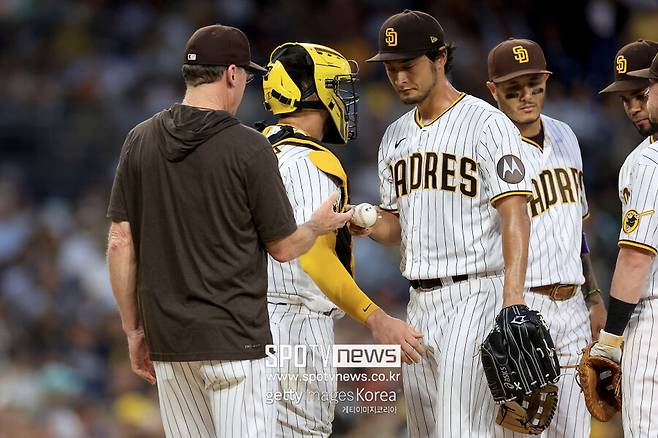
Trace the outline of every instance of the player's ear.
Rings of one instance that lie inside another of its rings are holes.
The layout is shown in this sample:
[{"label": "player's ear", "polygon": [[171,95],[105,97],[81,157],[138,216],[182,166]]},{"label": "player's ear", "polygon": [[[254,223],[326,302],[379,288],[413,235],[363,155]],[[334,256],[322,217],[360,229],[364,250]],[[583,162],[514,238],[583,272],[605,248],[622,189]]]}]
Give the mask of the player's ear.
[{"label": "player's ear", "polygon": [[225,74],[227,79],[227,84],[232,87],[236,85],[238,78],[237,66],[233,64],[232,64],[227,67]]},{"label": "player's ear", "polygon": [[434,62],[435,68],[441,67],[444,71],[445,73],[445,65],[447,61],[448,55],[448,51],[446,47],[445,46],[440,49],[439,50],[439,54],[437,58],[436,58]]},{"label": "player's ear", "polygon": [[496,94],[496,85],[491,81],[487,81],[486,83],[487,87],[495,101],[498,102],[498,100]]}]

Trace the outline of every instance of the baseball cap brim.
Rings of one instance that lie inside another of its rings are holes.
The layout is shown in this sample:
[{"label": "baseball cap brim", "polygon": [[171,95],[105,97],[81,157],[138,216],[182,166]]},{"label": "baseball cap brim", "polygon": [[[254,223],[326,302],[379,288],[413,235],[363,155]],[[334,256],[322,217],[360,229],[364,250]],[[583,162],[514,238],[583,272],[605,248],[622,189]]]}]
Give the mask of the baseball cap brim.
[{"label": "baseball cap brim", "polygon": [[406,60],[416,58],[425,54],[428,50],[420,50],[422,51],[408,52],[404,53],[396,52],[387,52],[379,53],[372,57],[366,60],[366,62],[382,62],[387,61]]},{"label": "baseball cap brim", "polygon": [[503,82],[522,76],[532,74],[552,74],[552,72],[547,70],[537,69],[528,69],[524,70],[515,71],[506,75],[501,76],[490,80],[496,84]]},{"label": "baseball cap brim", "polygon": [[621,92],[631,91],[641,89],[647,86],[647,82],[646,79],[631,79],[629,80],[615,81],[599,92],[599,94]]},{"label": "baseball cap brim", "polygon": [[261,66],[251,61],[249,64],[248,68],[251,72],[256,73],[260,73],[262,74],[267,73],[267,70]]},{"label": "baseball cap brim", "polygon": [[654,77],[655,76],[651,73],[650,68],[644,68],[646,69],[637,70],[626,73],[630,76],[649,79]]}]

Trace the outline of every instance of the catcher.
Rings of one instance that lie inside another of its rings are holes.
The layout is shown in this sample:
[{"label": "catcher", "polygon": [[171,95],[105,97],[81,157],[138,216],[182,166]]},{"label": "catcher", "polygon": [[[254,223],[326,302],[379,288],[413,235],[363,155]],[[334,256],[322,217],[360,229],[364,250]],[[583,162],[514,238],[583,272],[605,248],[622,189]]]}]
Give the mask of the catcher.
[{"label": "catcher", "polygon": [[[319,239],[306,253],[294,260],[282,263],[270,257],[268,264],[268,307],[274,345],[313,345],[322,349],[308,349],[305,366],[297,366],[294,360],[283,360],[270,370],[291,379],[277,381],[276,391],[281,394],[293,392],[300,396],[297,400],[281,399],[276,402],[277,425],[275,431],[276,437],[328,437],[332,432],[337,386],[336,369],[325,365],[322,355],[334,345],[334,320],[345,313],[369,328],[376,343],[401,345],[403,361],[420,361],[423,349],[420,337],[408,324],[386,314],[360,289],[354,279],[350,236],[346,227]],[[340,208],[348,202],[348,178],[339,159],[322,142],[345,144],[356,136],[357,94],[356,89],[357,75],[350,62],[334,49],[317,44],[292,42],[280,45],[272,52],[263,83],[265,107],[279,118],[278,123],[264,128],[263,132],[271,143],[278,160],[280,172],[297,221],[302,223],[323,195],[340,190]],[[308,375],[317,376],[316,380],[304,381]]]},{"label": "catcher", "polygon": [[[654,396],[658,371],[656,343],[652,336],[658,336],[658,327],[654,324],[658,291],[658,263],[655,257],[658,246],[658,196],[658,144],[656,136],[658,129],[658,106],[648,101],[649,91],[657,92],[658,70],[658,43],[640,40],[622,47],[615,58],[615,82],[601,92],[619,94],[627,114],[645,140],[630,153],[620,170],[619,183],[619,196],[622,203],[622,226],[618,243],[620,248],[612,282],[608,318],[597,342],[585,349],[579,369],[584,394],[591,414],[603,422],[608,420],[621,409],[625,437],[658,437],[658,424],[655,417],[658,407],[658,396]],[[625,351],[622,359],[622,345],[624,341]]]}]

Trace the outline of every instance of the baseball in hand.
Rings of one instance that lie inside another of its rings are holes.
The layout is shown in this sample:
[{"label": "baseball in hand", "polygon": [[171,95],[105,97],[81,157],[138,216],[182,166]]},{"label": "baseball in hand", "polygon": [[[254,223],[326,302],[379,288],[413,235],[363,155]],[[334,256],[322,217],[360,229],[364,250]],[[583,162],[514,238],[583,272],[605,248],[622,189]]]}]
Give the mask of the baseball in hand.
[{"label": "baseball in hand", "polygon": [[362,203],[354,207],[354,212],[351,221],[353,224],[363,228],[367,228],[373,226],[376,222],[378,218],[378,213],[374,206],[370,204],[366,203]]}]

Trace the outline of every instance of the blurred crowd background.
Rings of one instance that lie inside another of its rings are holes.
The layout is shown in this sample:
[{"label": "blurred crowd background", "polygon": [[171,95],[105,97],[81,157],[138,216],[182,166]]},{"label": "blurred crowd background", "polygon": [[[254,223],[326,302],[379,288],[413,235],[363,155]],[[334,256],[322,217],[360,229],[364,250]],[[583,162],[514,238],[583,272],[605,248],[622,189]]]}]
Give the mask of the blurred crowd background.
[{"label": "blurred crowd background", "polygon": [[[607,293],[616,254],[620,215],[616,184],[618,170],[625,156],[642,140],[626,118],[619,98],[598,96],[597,92],[612,80],[614,54],[623,44],[639,38],[658,40],[658,3],[654,0],[584,0],[531,2],[520,0],[452,0],[430,1],[392,0],[196,0],[192,2],[101,0],[0,0],[0,83],[4,83],[0,126],[0,437],[162,437],[156,390],[137,379],[130,371],[125,344],[104,261],[108,223],[105,212],[116,162],[125,134],[138,122],[182,99],[184,87],[179,74],[184,44],[195,28],[214,23],[229,24],[243,29],[251,41],[254,60],[264,65],[273,47],[285,41],[311,41],[332,46],[360,63],[359,138],[348,146],[335,148],[349,170],[353,202],[377,202],[376,152],[385,126],[410,108],[401,105],[387,83],[382,66],[363,63],[375,52],[378,28],[388,15],[408,8],[424,10],[436,16],[457,48],[452,80],[458,89],[491,101],[485,87],[487,50],[509,36],[532,38],[543,46],[553,75],[549,82],[545,113],[571,124],[580,141],[585,163],[585,181],[592,217],[586,225],[599,280]],[[399,275],[397,251],[360,239],[356,244],[357,277],[362,287],[390,312],[403,317],[408,285]],[[335,436],[404,437],[404,404],[400,403],[397,415],[336,414]],[[238,115],[246,125],[272,118],[263,110],[260,84],[256,80],[248,89]],[[338,322],[337,342],[369,342],[369,334],[350,320]],[[614,424],[605,427],[596,424],[593,437],[622,436]]]}]

